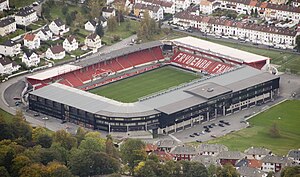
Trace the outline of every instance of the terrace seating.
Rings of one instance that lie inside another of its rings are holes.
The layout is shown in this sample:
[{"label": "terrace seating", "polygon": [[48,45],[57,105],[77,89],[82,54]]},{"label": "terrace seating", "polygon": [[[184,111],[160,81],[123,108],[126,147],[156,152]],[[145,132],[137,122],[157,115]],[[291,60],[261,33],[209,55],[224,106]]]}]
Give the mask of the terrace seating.
[{"label": "terrace seating", "polygon": [[217,74],[222,73],[226,71],[231,69],[233,66],[229,64],[220,62],[213,60],[212,60],[195,55],[180,51],[178,51],[172,58],[171,62],[177,63],[185,67],[189,67],[202,71],[204,71],[210,74]]},{"label": "terrace seating", "polygon": [[76,76],[74,72],[71,72],[67,73],[63,75],[62,76],[63,79],[68,81],[73,87],[77,87],[82,85],[83,84],[81,80],[78,78]]},{"label": "terrace seating", "polygon": [[164,57],[162,53],[162,49],[161,51],[160,47],[154,47],[156,48],[152,48],[152,50],[156,59],[159,60],[163,59]]}]

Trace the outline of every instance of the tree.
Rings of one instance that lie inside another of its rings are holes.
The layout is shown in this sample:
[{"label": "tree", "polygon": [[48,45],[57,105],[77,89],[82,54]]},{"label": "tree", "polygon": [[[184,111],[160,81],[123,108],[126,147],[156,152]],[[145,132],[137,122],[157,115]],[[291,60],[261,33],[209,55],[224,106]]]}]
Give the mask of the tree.
[{"label": "tree", "polygon": [[71,25],[73,21],[72,16],[68,13],[65,15],[66,19],[66,25],[70,26]]},{"label": "tree", "polygon": [[77,12],[75,16],[75,24],[73,24],[77,27],[81,27],[85,21],[85,19],[83,15],[79,12]]},{"label": "tree", "polygon": [[121,149],[121,155],[124,162],[127,163],[131,170],[131,174],[133,172],[133,168],[140,162],[145,160],[146,158],[146,153],[144,149],[145,148],[145,144],[140,140],[136,139],[128,139],[122,144]]},{"label": "tree", "polygon": [[279,138],[280,137],[280,133],[279,129],[277,125],[277,123],[273,123],[269,130],[270,136],[274,138]]},{"label": "tree", "polygon": [[163,167],[162,172],[163,172],[161,176],[168,177],[180,177],[181,175],[181,166],[180,162],[172,161],[167,161]]},{"label": "tree", "polygon": [[112,137],[109,135],[108,135],[106,140],[105,147],[106,153],[112,157],[116,158],[120,157],[119,156],[118,152],[113,143]]},{"label": "tree", "polygon": [[239,177],[239,175],[235,168],[230,164],[225,164],[223,167],[222,169],[222,167],[218,167],[217,170],[217,176],[220,177]]},{"label": "tree", "polygon": [[92,153],[89,152],[89,151],[78,149],[75,149],[71,150],[71,151],[68,165],[72,173],[72,174],[84,177],[86,176],[90,176],[92,174],[93,160],[91,157]]},{"label": "tree", "polygon": [[97,34],[102,38],[104,36],[104,32],[102,24],[99,22],[99,23],[96,27],[96,31],[95,29],[96,34]]},{"label": "tree", "polygon": [[13,120],[12,121],[12,127],[14,139],[20,138],[25,140],[26,141],[30,141],[32,137],[32,129],[29,124],[25,121],[25,118],[22,112],[21,111],[17,111],[15,116]]},{"label": "tree", "polygon": [[45,165],[46,165],[50,162],[55,161],[62,162],[62,159],[59,152],[53,150],[53,149],[48,148],[46,149],[45,148],[41,149],[41,151],[40,156],[41,160],[40,162]]},{"label": "tree", "polygon": [[296,47],[299,53],[300,51],[300,36],[299,34],[296,38],[296,44],[297,46]]},{"label": "tree", "polygon": [[107,21],[108,32],[109,31],[115,31],[117,27],[117,22],[116,17],[109,17]]},{"label": "tree", "polygon": [[7,170],[4,166],[0,166],[0,176],[3,177],[10,177],[10,176]]},{"label": "tree", "polygon": [[267,177],[275,177],[275,172],[271,171],[269,171],[267,175]]},{"label": "tree", "polygon": [[254,12],[254,16],[257,17],[258,17],[258,12],[257,7]]},{"label": "tree", "polygon": [[300,166],[295,166],[293,167],[286,167],[282,170],[281,175],[281,177],[300,177]]},{"label": "tree", "polygon": [[90,15],[92,19],[96,18],[100,16],[100,12],[105,3],[104,4],[104,0],[88,0],[87,5],[90,10]]},{"label": "tree", "polygon": [[0,115],[0,141],[4,139],[12,139],[13,137],[13,132],[10,124],[9,124],[4,120],[3,115]]},{"label": "tree", "polygon": [[64,4],[64,6],[62,8],[62,14],[67,14],[69,9],[68,10],[68,5]]},{"label": "tree", "polygon": [[69,150],[73,147],[76,147],[77,145],[77,141],[75,137],[74,137],[69,133],[64,130],[59,130],[54,133],[53,138],[54,142],[61,144],[61,146],[68,150]]},{"label": "tree", "polygon": [[43,127],[36,127],[38,128],[34,128],[32,131],[32,139],[33,141],[37,141],[38,137],[41,135],[46,133],[46,129]]},{"label": "tree", "polygon": [[41,177],[46,176],[46,170],[45,166],[38,163],[34,163],[29,166],[25,166],[25,167],[21,169],[20,173],[20,177]]},{"label": "tree", "polygon": [[207,169],[208,171],[208,175],[209,177],[213,177],[217,175],[216,174],[217,169],[215,165],[211,164]]},{"label": "tree", "polygon": [[81,149],[89,151],[95,151],[97,152],[104,151],[104,143],[99,140],[99,138],[88,137],[81,141],[81,142],[79,146],[79,149]]},{"label": "tree", "polygon": [[144,14],[143,19],[141,21],[139,30],[137,31],[137,35],[139,39],[144,40],[151,40],[154,34],[156,34],[160,33],[160,30],[157,25],[155,20],[151,18],[148,11],[145,11]]},{"label": "tree", "polygon": [[93,163],[92,170],[92,175],[101,175],[114,173],[119,171],[120,167],[120,164],[117,159],[115,159],[111,157],[107,154],[102,152],[94,152],[92,156]]},{"label": "tree", "polygon": [[53,141],[51,136],[46,133],[44,134],[42,134],[38,136],[36,143],[40,145],[44,148],[48,148],[52,145],[52,141]]},{"label": "tree", "polygon": [[5,168],[9,171],[11,171],[12,163],[12,162],[14,158],[15,154],[12,150],[11,148],[6,154],[4,157],[4,164]]},{"label": "tree", "polygon": [[157,177],[156,173],[155,172],[156,166],[155,162],[151,161],[145,161],[147,162],[141,161],[143,162],[139,162],[137,166],[134,169],[134,176],[139,177]]},{"label": "tree", "polygon": [[49,163],[46,167],[46,170],[47,176],[52,177],[71,177],[73,176],[69,169],[64,165],[58,162],[53,162]]},{"label": "tree", "polygon": [[22,155],[19,155],[13,159],[12,164],[12,176],[18,176],[20,175],[20,171],[23,167],[28,166],[33,162],[26,156]]},{"label": "tree", "polygon": [[86,134],[87,134],[87,132],[84,128],[80,127],[79,127],[76,132],[76,135],[75,136],[77,140],[78,144],[79,145],[83,139],[84,139]]}]

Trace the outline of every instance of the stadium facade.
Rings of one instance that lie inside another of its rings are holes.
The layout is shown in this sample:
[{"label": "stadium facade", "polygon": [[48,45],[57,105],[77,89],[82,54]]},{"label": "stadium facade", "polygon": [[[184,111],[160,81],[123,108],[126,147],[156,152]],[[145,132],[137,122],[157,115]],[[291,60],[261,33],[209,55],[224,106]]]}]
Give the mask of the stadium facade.
[{"label": "stadium facade", "polygon": [[[144,130],[150,131],[156,134],[162,134],[175,132],[191,126],[239,111],[274,99],[279,93],[279,77],[253,67],[253,63],[257,62],[259,65],[254,65],[263,68],[261,62],[268,63],[267,59],[261,56],[251,54],[244,56],[246,53],[241,51],[236,52],[231,56],[215,53],[213,47],[210,49],[205,49],[195,46],[189,45],[185,38],[174,41],[168,44],[162,42],[159,47],[168,56],[164,50],[172,51],[172,59],[160,64],[160,68],[166,65],[173,65],[198,72],[204,72],[209,75],[202,78],[180,86],[142,98],[138,101],[133,103],[123,103],[100,96],[56,82],[35,90],[29,93],[29,109],[64,120],[85,126],[90,128],[104,130],[110,132],[122,132]],[[112,56],[107,58],[108,61],[116,56]],[[137,47],[137,51],[146,49]],[[242,64],[248,62],[250,66]],[[243,56],[238,58],[238,53]],[[150,64],[156,64],[152,60]],[[91,65],[86,64],[88,68]],[[151,48],[154,46],[146,46]]]}]

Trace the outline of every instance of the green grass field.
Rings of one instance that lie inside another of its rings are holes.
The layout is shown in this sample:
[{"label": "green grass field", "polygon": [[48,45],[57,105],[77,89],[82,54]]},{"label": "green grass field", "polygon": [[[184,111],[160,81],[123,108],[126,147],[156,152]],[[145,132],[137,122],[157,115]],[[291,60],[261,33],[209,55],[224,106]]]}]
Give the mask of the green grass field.
[{"label": "green grass field", "polygon": [[14,116],[1,109],[0,110],[0,117],[5,118],[3,119],[7,122],[11,122]]},{"label": "green grass field", "polygon": [[[286,155],[290,149],[298,149],[300,146],[300,128],[299,130],[300,120],[299,116],[300,114],[300,100],[291,100],[285,102],[270,109],[250,119],[249,122],[252,128],[247,128],[227,135],[213,140],[209,141],[209,143],[216,143],[223,144],[227,146],[232,150],[238,150],[243,151],[248,148],[252,146],[265,147],[271,150],[276,154],[282,155]],[[270,128],[273,123],[277,123],[281,137],[277,138],[272,138],[269,132]]]},{"label": "green grass field", "polygon": [[194,74],[179,70],[174,68],[168,67],[157,69],[137,76],[116,82],[99,88],[94,89],[89,92],[119,101],[128,103],[137,101],[141,97],[175,86],[195,79],[200,77]]}]

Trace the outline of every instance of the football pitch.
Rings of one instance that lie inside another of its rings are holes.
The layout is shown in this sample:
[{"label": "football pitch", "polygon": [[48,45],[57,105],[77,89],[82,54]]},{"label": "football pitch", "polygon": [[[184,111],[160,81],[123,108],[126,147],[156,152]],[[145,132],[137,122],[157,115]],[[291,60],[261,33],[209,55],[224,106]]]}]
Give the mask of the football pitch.
[{"label": "football pitch", "polygon": [[[238,131],[216,139],[209,141],[209,143],[215,143],[227,145],[230,150],[236,150],[243,151],[248,148],[252,146],[257,147],[264,147],[269,149],[276,154],[281,155],[286,155],[290,149],[298,149],[300,146],[300,128],[299,130],[300,120],[299,116],[300,114],[300,100],[289,100],[274,107],[254,117],[249,120],[251,127]],[[270,126],[275,123],[277,124],[280,135],[280,137],[274,138],[270,135]]]},{"label": "football pitch", "polygon": [[92,93],[106,97],[115,100],[122,102],[127,103],[138,101],[138,98],[169,88],[175,86],[192,81],[200,77],[195,74],[184,71],[171,67],[164,67],[151,71],[123,80],[104,86],[94,89],[90,90]]}]

